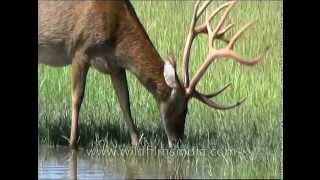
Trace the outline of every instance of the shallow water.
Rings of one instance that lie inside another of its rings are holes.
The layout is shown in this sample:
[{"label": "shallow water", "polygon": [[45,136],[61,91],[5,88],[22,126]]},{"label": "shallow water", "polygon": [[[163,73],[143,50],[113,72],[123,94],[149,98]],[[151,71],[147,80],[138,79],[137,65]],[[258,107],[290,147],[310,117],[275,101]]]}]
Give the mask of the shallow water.
[{"label": "shallow water", "polygon": [[72,151],[65,147],[54,147],[39,145],[38,174],[38,179],[124,179],[147,178],[170,178],[174,179],[179,178],[203,178],[207,177],[207,172],[197,168],[201,167],[206,158],[200,159],[199,158],[195,159],[183,157],[183,158],[156,156],[148,156],[136,154],[136,156],[119,157],[115,156],[105,156],[101,157],[97,156],[90,156],[85,150]]}]

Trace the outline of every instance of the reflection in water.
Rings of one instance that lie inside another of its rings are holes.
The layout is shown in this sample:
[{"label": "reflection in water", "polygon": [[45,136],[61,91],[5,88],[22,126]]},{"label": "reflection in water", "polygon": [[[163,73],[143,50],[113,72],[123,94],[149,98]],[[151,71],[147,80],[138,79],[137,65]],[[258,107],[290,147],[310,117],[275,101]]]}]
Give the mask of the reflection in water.
[{"label": "reflection in water", "polygon": [[[200,160],[198,158],[194,160],[192,157],[176,157],[154,156],[134,156],[126,157],[108,156],[101,158],[90,157],[85,152],[81,151],[69,150],[68,148],[39,146],[39,164],[38,175],[39,179],[67,179],[71,180],[82,179],[128,179],[153,178],[172,179],[195,178],[203,178],[207,177],[206,172],[199,172],[196,166],[203,166],[196,162]],[[200,162],[205,162],[204,159]]]},{"label": "reflection in water", "polygon": [[39,155],[38,179],[66,179],[70,180],[83,179],[96,179],[115,178],[111,172],[105,171],[106,170],[101,160],[97,159],[93,159],[87,156],[86,156],[84,152],[78,152],[75,150],[70,150],[64,147],[58,147],[52,148],[54,147],[39,146]]},{"label": "reflection in water", "polygon": [[77,178],[77,151],[75,150],[70,150],[69,159],[69,179],[72,180],[76,180]]},{"label": "reflection in water", "polygon": [[126,159],[125,166],[125,179],[133,179],[148,178],[152,179],[156,178],[175,179],[179,179],[188,178],[186,177],[185,176],[185,171],[187,167],[182,166],[182,160],[181,160],[175,163],[180,165],[176,166],[171,166],[173,165],[171,161],[173,161],[165,158],[164,159],[160,159],[152,158],[146,161],[141,157],[139,158]]},{"label": "reflection in water", "polygon": [[[245,179],[269,178],[265,174],[268,167],[264,168],[267,164],[262,162],[264,169],[258,169],[260,164],[245,156],[244,152],[233,151],[229,149],[226,153],[214,151],[193,155],[192,149],[177,149],[181,152],[188,151],[187,155],[179,155],[179,153],[172,154],[173,150],[167,151],[162,151],[158,149],[153,153],[149,153],[148,148],[105,148],[106,152],[101,155],[88,152],[92,149],[86,151],[78,150],[80,151],[71,150],[66,147],[59,147],[39,146],[39,154],[38,179],[67,179],[71,180],[82,179],[160,179],[220,179],[224,178],[231,179],[245,178]],[[138,153],[123,154],[125,151],[136,152],[137,149]],[[94,148],[100,153],[104,148]]]}]

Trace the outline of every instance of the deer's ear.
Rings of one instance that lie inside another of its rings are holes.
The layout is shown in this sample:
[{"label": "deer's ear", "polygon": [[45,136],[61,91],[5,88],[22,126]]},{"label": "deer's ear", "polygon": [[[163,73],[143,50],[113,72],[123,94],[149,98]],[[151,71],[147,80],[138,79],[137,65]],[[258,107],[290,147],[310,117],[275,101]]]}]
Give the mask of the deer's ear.
[{"label": "deer's ear", "polygon": [[168,61],[166,61],[164,65],[164,76],[166,83],[169,87],[174,88],[174,89],[177,88],[177,83],[175,69],[173,65]]}]

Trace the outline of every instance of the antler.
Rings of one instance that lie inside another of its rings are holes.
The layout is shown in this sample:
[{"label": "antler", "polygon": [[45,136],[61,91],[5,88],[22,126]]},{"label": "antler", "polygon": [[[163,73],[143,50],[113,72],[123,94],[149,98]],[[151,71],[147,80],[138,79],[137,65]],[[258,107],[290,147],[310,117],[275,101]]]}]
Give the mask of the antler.
[{"label": "antler", "polygon": [[[183,64],[182,74],[186,91],[187,97],[194,97],[204,103],[213,108],[222,110],[234,108],[244,102],[245,98],[233,105],[227,106],[219,105],[210,99],[211,98],[218,95],[228,87],[231,85],[229,84],[217,92],[215,93],[206,95],[199,92],[194,89],[207,70],[209,66],[212,62],[218,58],[230,58],[244,65],[254,65],[258,63],[261,59],[263,55],[267,52],[268,47],[264,53],[256,58],[251,59],[247,59],[242,57],[237,53],[233,50],[235,42],[236,42],[243,32],[256,22],[254,21],[249,23],[241,28],[229,41],[224,38],[224,34],[234,25],[230,24],[223,28],[224,23],[226,18],[230,12],[231,8],[235,5],[235,1],[230,1],[225,3],[221,5],[208,16],[207,15],[206,19],[204,23],[195,27],[196,22],[207,7],[211,1],[206,1],[199,9],[200,0],[198,0],[195,5],[190,28],[184,50],[182,62]],[[204,62],[197,71],[192,79],[189,85],[189,72],[188,68],[190,53],[191,46],[194,39],[199,33],[203,33],[208,35],[208,53]],[[219,22],[213,31],[210,26],[210,22],[222,9],[226,9]],[[220,49],[213,49],[213,41],[217,39],[223,40],[229,44],[224,48]]]},{"label": "antler", "polygon": [[[212,1],[206,1],[198,10],[201,1],[199,0],[195,3],[195,5],[192,17],[191,24],[188,34],[186,43],[184,49],[183,53],[182,66],[183,67],[182,71],[182,75],[185,87],[188,87],[189,83],[189,74],[188,67],[189,63],[190,51],[193,41],[198,34],[203,33],[207,33],[206,25],[204,22],[203,24],[196,27],[196,23],[199,18],[202,14],[206,8]],[[222,5],[214,11],[212,13],[209,18],[209,19],[213,18],[216,14],[229,5],[234,2],[228,2]],[[228,41],[223,38],[223,34],[234,25],[230,25],[217,33],[217,38],[221,38],[222,40],[226,41]]]}]

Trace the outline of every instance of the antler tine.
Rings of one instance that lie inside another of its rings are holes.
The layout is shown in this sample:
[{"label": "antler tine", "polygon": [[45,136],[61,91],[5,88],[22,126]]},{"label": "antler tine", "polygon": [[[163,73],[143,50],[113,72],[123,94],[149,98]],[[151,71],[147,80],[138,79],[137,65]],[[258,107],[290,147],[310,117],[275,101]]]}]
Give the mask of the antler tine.
[{"label": "antler tine", "polygon": [[223,57],[227,57],[231,58],[235,60],[241,64],[248,65],[254,65],[258,63],[267,52],[269,48],[270,47],[266,47],[265,51],[259,56],[255,58],[250,59],[246,59],[242,57],[237,53],[234,50],[233,52],[234,45],[235,43],[238,39],[243,33],[246,30],[251,26],[255,24],[256,21],[252,21],[241,28],[231,39],[228,45],[225,49],[221,49],[220,55],[219,56]]},{"label": "antler tine", "polygon": [[206,71],[209,66],[215,59],[220,57],[231,58],[240,63],[240,64],[249,65],[254,65],[258,63],[267,52],[269,48],[270,47],[267,47],[264,53],[259,56],[256,58],[250,59],[246,59],[242,57],[237,53],[227,48],[216,50],[215,51],[208,54],[206,59],[205,61],[198,70],[195,74],[190,83],[189,87],[188,87],[186,92],[190,95],[191,95],[195,88],[195,87]]},{"label": "antler tine", "polygon": [[246,97],[236,103],[232,105],[226,106],[228,105],[220,105],[208,98],[199,94],[196,92],[194,92],[193,94],[193,98],[194,97],[200,101],[201,102],[215,109],[222,110],[227,110],[232,109],[236,107],[241,105],[246,99]]},{"label": "antler tine", "polygon": [[190,52],[190,48],[191,48],[194,37],[194,30],[193,30],[196,24],[197,15],[198,9],[199,6],[201,1],[199,0],[195,3],[195,4],[193,13],[190,27],[187,38],[183,53],[182,64],[182,77],[185,85],[187,88],[189,81],[189,73],[188,69]]},{"label": "antler tine", "polygon": [[248,29],[248,28],[256,23],[256,21],[253,21],[249,23],[242,27],[231,39],[228,45],[229,50],[230,49],[233,49],[235,43],[240,36],[242,34],[243,34],[244,31]]},{"label": "antler tine", "polygon": [[196,4],[195,2],[193,14],[196,18],[197,16],[197,14],[199,6],[201,2],[201,0],[197,0]]},{"label": "antler tine", "polygon": [[206,17],[206,25],[208,37],[208,48],[210,52],[212,48],[212,44],[214,39],[214,35],[212,30],[210,26],[210,19]]},{"label": "antler tine", "polygon": [[[227,2],[221,5],[217,8],[210,14],[208,18],[209,20],[209,21],[215,16],[222,10],[231,4],[235,3],[232,0],[231,2]],[[206,22],[202,24],[197,26],[195,29],[195,32],[198,33],[207,33],[206,24]],[[227,30],[230,28],[226,29]]]},{"label": "antler tine", "polygon": [[[228,6],[220,21],[218,23],[216,28],[212,31],[211,32],[210,21],[213,16],[210,19],[210,17],[206,19],[207,28],[208,34],[209,36],[209,30],[211,34],[209,37],[209,40],[212,42],[209,42],[209,49],[212,49],[212,43],[214,39],[215,38],[216,38],[218,33],[222,27],[222,26],[224,23],[227,16],[230,12],[235,3],[235,1],[231,2],[229,2]],[[229,27],[222,30],[227,30],[231,28],[230,24],[229,26],[226,27]]]},{"label": "antler tine", "polygon": [[234,26],[234,24],[230,24],[223,29],[218,32],[217,37],[218,38],[224,35],[225,33],[226,32]]},{"label": "antler tine", "polygon": [[201,15],[207,7],[212,1],[208,0],[200,7],[201,8],[197,11],[196,15],[197,19],[200,15],[201,17]]},{"label": "antler tine", "polygon": [[230,58],[236,61],[241,64],[250,66],[253,65],[254,65],[261,61],[262,57],[266,54],[269,49],[269,47],[267,47],[264,52],[259,55],[258,57],[249,59],[241,57],[238,53],[234,52],[234,51],[227,48],[219,50],[221,52],[218,52],[216,57],[221,57]]},{"label": "antler tine", "polygon": [[189,95],[191,95],[195,88],[195,87],[206,71],[209,66],[216,57],[216,54],[208,54],[206,60],[204,62],[195,74],[190,83],[190,84],[187,89],[186,92]]},{"label": "antler tine", "polygon": [[[233,24],[229,24],[229,25],[225,27],[225,28],[221,30],[217,33],[216,38],[217,39],[221,40],[227,43],[231,42],[230,41],[224,37],[224,34],[235,25]],[[206,24],[204,24],[197,26],[195,29],[195,33],[198,34],[202,33],[207,34],[208,32],[206,26]]]},{"label": "antler tine", "polygon": [[230,86],[231,86],[231,83],[228,84],[216,92],[209,94],[205,94],[201,93],[196,90],[194,91],[196,92],[202,96],[209,98],[215,97],[216,96],[220,94],[226,89]]}]

